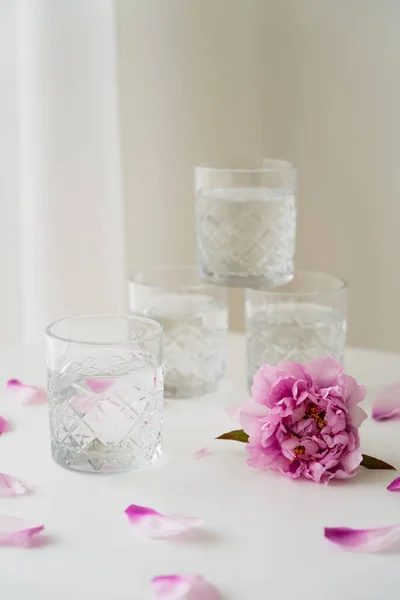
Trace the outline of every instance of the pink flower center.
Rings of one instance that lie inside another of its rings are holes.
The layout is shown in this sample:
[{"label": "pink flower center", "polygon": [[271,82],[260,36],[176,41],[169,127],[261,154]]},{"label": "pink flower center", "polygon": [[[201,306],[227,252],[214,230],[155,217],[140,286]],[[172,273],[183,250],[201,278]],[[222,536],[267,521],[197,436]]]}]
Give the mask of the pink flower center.
[{"label": "pink flower center", "polygon": [[304,420],[310,418],[314,419],[319,429],[321,429],[327,424],[325,418],[325,412],[323,411],[318,410],[318,408],[314,406],[311,406],[306,413],[303,418]]}]

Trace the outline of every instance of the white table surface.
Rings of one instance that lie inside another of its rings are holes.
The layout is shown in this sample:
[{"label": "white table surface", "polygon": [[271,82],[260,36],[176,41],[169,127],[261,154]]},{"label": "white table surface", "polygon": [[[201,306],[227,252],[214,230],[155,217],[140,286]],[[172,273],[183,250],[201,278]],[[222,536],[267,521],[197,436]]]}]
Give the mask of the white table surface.
[{"label": "white table surface", "polygon": [[[400,555],[367,555],[344,552],[323,538],[323,526],[370,527],[400,523],[400,494],[386,492],[385,487],[395,477],[393,472],[362,470],[354,480],[324,486],[305,481],[291,481],[282,476],[250,469],[245,462],[245,447],[238,443],[212,440],[215,436],[236,427],[225,413],[225,405],[246,399],[244,345],[242,336],[231,336],[229,378],[217,393],[193,400],[167,401],[165,412],[165,449],[163,458],[154,466],[143,471],[111,476],[88,475],[65,470],[53,463],[50,455],[47,407],[13,408],[0,403],[0,412],[13,421],[15,430],[0,437],[0,470],[29,481],[38,486],[35,495],[14,498],[0,498],[0,513],[28,518],[37,524],[44,524],[53,541],[44,547],[29,549],[0,547],[0,598],[6,600],[145,600],[149,598],[148,581],[154,575],[180,573],[199,573],[219,587],[226,600],[379,600],[397,600],[400,596]],[[202,533],[190,541],[140,540],[132,536],[124,510],[131,503],[149,506],[167,514],[176,513],[204,517],[206,524]],[[379,386],[400,380],[400,355],[350,349],[346,358],[346,371],[370,388],[365,409],[370,413],[370,403]],[[362,425],[363,451],[400,465],[400,422],[378,423],[369,420]],[[0,381],[16,376],[30,383],[44,383],[41,353],[9,349],[0,353]],[[212,455],[196,461],[192,454],[195,450],[209,445],[216,451]]]}]

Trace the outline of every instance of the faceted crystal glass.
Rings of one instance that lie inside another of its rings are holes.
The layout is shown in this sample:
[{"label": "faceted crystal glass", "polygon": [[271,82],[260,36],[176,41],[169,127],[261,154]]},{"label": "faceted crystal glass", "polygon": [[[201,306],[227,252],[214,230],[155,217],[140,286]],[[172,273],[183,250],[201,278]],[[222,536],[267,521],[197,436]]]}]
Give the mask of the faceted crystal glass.
[{"label": "faceted crystal glass", "polygon": [[238,287],[260,287],[282,285],[291,280],[293,276],[296,229],[296,169],[291,163],[278,160],[264,160],[249,168],[217,168],[206,166],[195,167],[195,212],[197,265],[199,274],[202,279],[215,284]]},{"label": "faceted crystal glass", "polygon": [[289,284],[274,289],[266,290],[247,289],[245,304],[247,362],[248,383],[251,385],[255,371],[263,364],[276,364],[281,361],[305,362],[321,357],[332,356],[341,362],[343,362],[346,339],[346,319],[347,285],[343,280],[328,274],[299,271]]},{"label": "faceted crystal glass", "polygon": [[172,397],[191,397],[214,391],[225,373],[226,365],[228,320],[227,315],[226,290],[221,287],[211,286],[199,281],[194,266],[174,266],[133,273],[129,283],[130,309],[132,313],[146,316],[159,321],[164,327],[165,335],[164,352],[165,374],[165,395]]},{"label": "faceted crystal glass", "polygon": [[55,461],[62,466],[81,471],[107,473],[132,470],[148,465],[160,457],[162,445],[163,375],[162,356],[163,329],[160,324],[149,319],[114,315],[100,315],[65,319],[54,323],[46,328],[46,345],[52,455]]}]

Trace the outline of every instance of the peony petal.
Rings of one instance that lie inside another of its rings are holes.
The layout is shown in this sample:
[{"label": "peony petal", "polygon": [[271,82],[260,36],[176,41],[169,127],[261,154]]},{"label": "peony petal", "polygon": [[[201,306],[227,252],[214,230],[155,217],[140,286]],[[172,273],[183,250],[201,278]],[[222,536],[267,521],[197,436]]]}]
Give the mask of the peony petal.
[{"label": "peony petal", "polygon": [[4,473],[0,473],[0,496],[11,496],[22,495],[28,492],[33,490],[32,486],[10,475]]},{"label": "peony petal", "polygon": [[87,379],[85,382],[87,386],[91,391],[95,393],[100,394],[110,389],[114,384],[114,380],[109,378],[99,378],[97,379]]},{"label": "peony petal", "polygon": [[19,380],[15,379],[10,379],[9,381],[8,379],[7,386],[9,388],[19,388],[22,386],[23,388],[23,385]]},{"label": "peony petal", "polygon": [[372,419],[379,421],[400,419],[400,384],[398,383],[388,386],[386,386],[379,395],[373,405],[372,410]]},{"label": "peony petal", "polygon": [[302,364],[297,362],[289,361],[283,361],[278,363],[276,367],[278,371],[284,371],[288,375],[296,379],[303,380],[309,380],[309,376],[306,370]]},{"label": "peony petal", "polygon": [[39,386],[26,385],[22,383],[16,379],[12,379],[7,382],[7,391],[11,393],[17,397],[24,405],[37,405],[42,404],[46,402],[48,397],[45,389]]},{"label": "peony petal", "polygon": [[325,388],[335,386],[337,383],[338,378],[343,372],[343,367],[337,360],[332,357],[325,357],[316,359],[305,364],[306,371],[310,374],[313,379],[315,385],[321,388]]},{"label": "peony petal", "polygon": [[201,527],[204,523],[203,519],[195,517],[187,517],[179,514],[168,516],[160,513],[150,508],[136,505],[131,505],[124,511],[130,522],[134,527],[134,531],[141,537],[154,538],[165,538],[173,536],[177,536],[186,533],[192,529]]},{"label": "peony petal", "polygon": [[205,447],[194,452],[193,454],[196,459],[200,459],[202,458],[213,454],[213,452],[209,447]]},{"label": "peony petal", "polygon": [[86,396],[84,395],[77,395],[70,399],[69,403],[77,414],[81,417],[85,416],[98,402],[97,396],[93,395]]},{"label": "peony petal", "polygon": [[308,477],[318,483],[320,483],[324,475],[326,470],[324,466],[322,464],[315,462],[313,462],[309,464],[308,472],[307,470],[306,472],[308,476]]},{"label": "peony petal", "polygon": [[8,432],[11,430],[11,426],[9,422],[3,417],[0,416],[0,435]]},{"label": "peony petal", "polygon": [[226,406],[225,411],[228,416],[235,422],[239,422],[239,420],[241,405],[239,404],[230,404]]},{"label": "peony petal", "polygon": [[366,387],[363,385],[358,385],[356,381],[353,377],[344,374],[343,378],[346,388],[346,394],[347,404],[350,406],[354,406],[364,400],[366,395]]},{"label": "peony petal", "polygon": [[247,400],[241,407],[239,414],[239,422],[244,431],[250,436],[252,436],[256,439],[261,439],[262,432],[260,422],[269,415],[270,411],[267,407],[252,400]]},{"label": "peony petal", "polygon": [[348,550],[363,552],[374,552],[385,551],[399,547],[400,543],[400,525],[383,527],[372,529],[353,529],[345,527],[333,528],[325,528],[324,533],[325,537],[332,542]]},{"label": "peony petal", "polygon": [[363,409],[360,407],[355,405],[350,408],[350,412],[352,423],[355,427],[359,427],[362,423],[363,421],[367,419],[367,415]]},{"label": "peony petal", "polygon": [[33,538],[44,529],[44,525],[34,526],[29,526],[25,520],[14,517],[10,517],[5,515],[0,515],[0,545],[11,545],[25,547],[29,547],[34,545],[38,542]]},{"label": "peony petal", "polygon": [[260,404],[268,404],[271,386],[276,380],[276,367],[269,365],[265,364],[260,367],[259,371],[256,371],[253,377],[253,384],[251,387],[251,395],[254,400]]},{"label": "peony petal", "polygon": [[400,477],[396,477],[387,487],[387,490],[396,492],[400,492]]},{"label": "peony petal", "polygon": [[168,576],[162,576],[154,577],[151,581],[151,588],[154,600],[222,600],[222,597],[216,588],[205,580],[201,575],[170,575]]},{"label": "peony petal", "polygon": [[355,474],[357,469],[360,465],[363,458],[363,456],[359,447],[358,447],[353,450],[340,458],[340,464],[345,470],[349,477]]}]

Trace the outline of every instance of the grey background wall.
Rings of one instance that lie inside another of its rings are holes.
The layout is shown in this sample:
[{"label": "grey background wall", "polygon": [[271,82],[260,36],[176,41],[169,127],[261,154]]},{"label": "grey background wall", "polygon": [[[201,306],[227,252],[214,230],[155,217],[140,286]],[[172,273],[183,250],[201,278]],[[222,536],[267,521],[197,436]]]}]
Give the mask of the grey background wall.
[{"label": "grey background wall", "polygon": [[[400,350],[400,324],[397,317],[400,294],[400,234],[400,115],[400,2],[394,0],[130,0],[117,0],[120,111],[128,261],[129,267],[194,261],[192,167],[196,162],[248,158],[259,155],[291,159],[300,167],[297,267],[323,270],[344,276],[350,283],[349,314],[349,338],[352,345]],[[232,326],[242,328],[241,293],[231,294]]]}]

